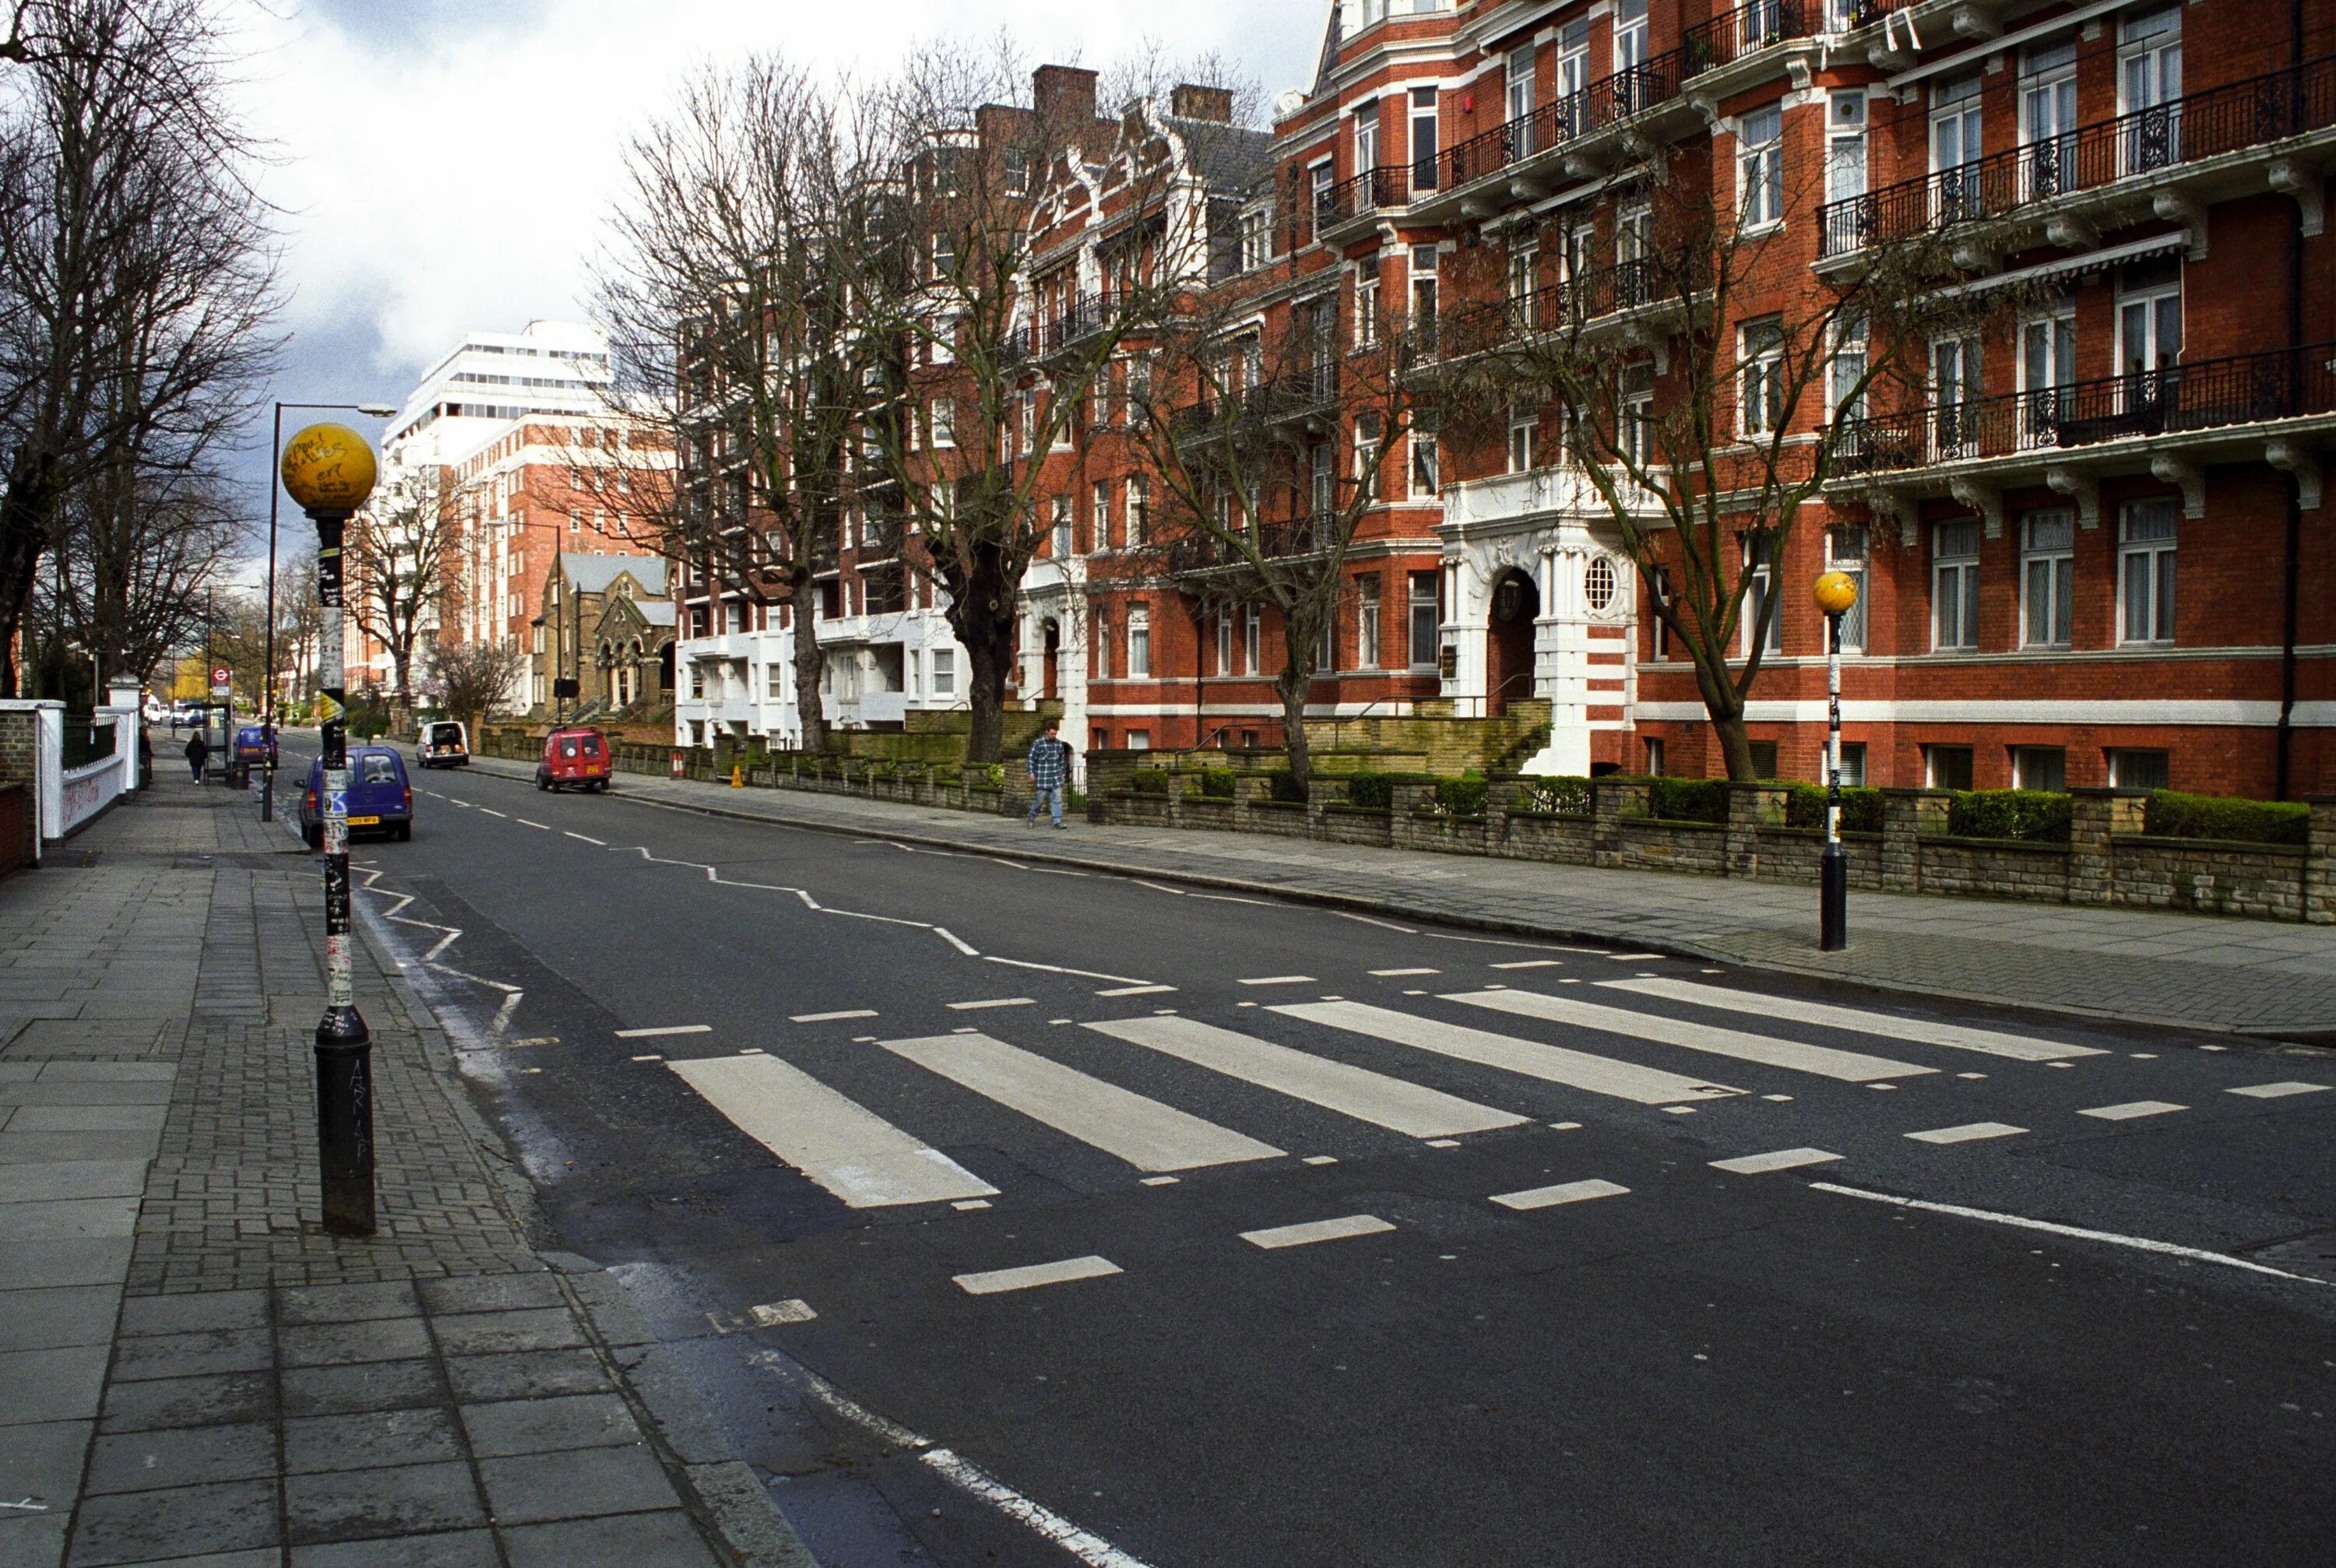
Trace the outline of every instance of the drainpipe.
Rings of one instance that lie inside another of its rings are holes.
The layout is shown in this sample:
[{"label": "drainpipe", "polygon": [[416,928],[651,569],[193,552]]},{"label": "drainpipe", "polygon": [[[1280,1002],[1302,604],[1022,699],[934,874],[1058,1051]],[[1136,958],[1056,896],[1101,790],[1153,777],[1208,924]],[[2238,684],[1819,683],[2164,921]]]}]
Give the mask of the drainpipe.
[{"label": "drainpipe", "polygon": [[[2296,698],[2300,559],[2302,491],[2307,476],[2300,468],[2291,475],[2286,508],[2282,571],[2282,632],[2281,706],[2275,738],[2275,799],[2286,800],[2291,793],[2292,766],[2292,712]],[[2304,244],[2302,231],[2302,209],[2300,202],[2295,221],[2289,233],[2287,328],[2290,346],[2302,346]],[[2291,0],[2291,63],[2300,65],[2303,59],[2303,0]],[[2300,363],[2292,374],[2300,385]]]}]

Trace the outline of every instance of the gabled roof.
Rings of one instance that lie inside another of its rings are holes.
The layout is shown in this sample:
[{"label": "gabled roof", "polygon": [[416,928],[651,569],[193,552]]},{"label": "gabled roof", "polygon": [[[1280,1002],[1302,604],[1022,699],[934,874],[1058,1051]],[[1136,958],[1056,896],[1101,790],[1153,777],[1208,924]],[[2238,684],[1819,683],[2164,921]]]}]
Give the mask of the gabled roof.
[{"label": "gabled roof", "polygon": [[660,557],[634,555],[608,555],[562,551],[558,559],[561,575],[573,584],[577,591],[589,593],[606,592],[619,575],[630,575],[646,596],[661,597],[667,593],[667,562]]},{"label": "gabled roof", "polygon": [[1245,129],[1219,122],[1171,118],[1167,122],[1183,140],[1193,166],[1209,190],[1248,196],[1270,177],[1272,132]]}]

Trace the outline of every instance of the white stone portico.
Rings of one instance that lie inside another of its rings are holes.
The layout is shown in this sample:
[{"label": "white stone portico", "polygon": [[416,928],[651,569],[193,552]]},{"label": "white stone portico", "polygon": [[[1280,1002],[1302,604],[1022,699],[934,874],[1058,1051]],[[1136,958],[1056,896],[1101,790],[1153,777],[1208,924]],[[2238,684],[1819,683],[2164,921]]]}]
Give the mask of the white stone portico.
[{"label": "white stone portico", "polygon": [[1604,501],[1574,470],[1545,468],[1453,484],[1444,490],[1445,518],[1436,530],[1443,542],[1445,670],[1441,691],[1463,715],[1497,715],[1508,700],[1536,696],[1552,703],[1552,730],[1548,745],[1523,765],[1527,773],[1582,775],[1591,770],[1592,731],[1629,729],[1635,671],[1635,574]]}]

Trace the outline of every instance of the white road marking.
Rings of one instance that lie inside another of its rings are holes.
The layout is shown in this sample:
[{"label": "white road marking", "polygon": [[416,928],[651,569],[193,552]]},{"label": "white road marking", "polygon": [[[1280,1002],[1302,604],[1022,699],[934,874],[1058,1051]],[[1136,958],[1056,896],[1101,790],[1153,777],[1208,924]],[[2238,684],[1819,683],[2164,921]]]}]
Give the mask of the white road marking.
[{"label": "white road marking", "polygon": [[1152,983],[1134,977],[1087,970],[1036,961],[1017,959],[991,955],[985,961],[1034,970],[1108,980],[1121,985],[1140,986]]},{"label": "white road marking", "polygon": [[1488,967],[1497,970],[1526,969],[1552,967],[1562,967],[1562,961],[1554,959],[1533,959],[1494,963]]},{"label": "white road marking", "polygon": [[1271,1010],[1299,1018],[1571,1086],[1649,1105],[1723,1097],[1741,1091],[1626,1062],[1350,1001],[1283,1005]]},{"label": "white road marking", "polygon": [[637,1055],[629,1058],[635,1062],[654,1062],[663,1060],[663,1057],[658,1055]]},{"label": "white road marking", "polygon": [[641,1038],[712,1033],[711,1025],[696,1025],[645,1027],[615,1031],[617,1038]]},{"label": "white road marking", "polygon": [[1317,983],[1314,977],[1308,975],[1282,975],[1239,979],[1237,983],[1246,986],[1263,986]]},{"label": "white road marking", "polygon": [[1779,1094],[1770,1094],[1760,1096],[1765,1101],[1775,1103],[1790,1103],[1795,1099],[1793,1096]]},{"label": "white road marking", "polygon": [[945,928],[936,926],[932,928],[934,933],[967,956],[980,956],[978,950]]},{"label": "white road marking", "polygon": [[1646,1014],[1533,991],[1500,989],[1445,996],[1445,999],[1679,1047],[1740,1060],[1853,1083],[1930,1073],[1935,1069],[1870,1056]]},{"label": "white road marking", "polygon": [[1950,1144],[2025,1134],[2029,1129],[1998,1122],[1981,1122],[1936,1129],[1909,1133],[1903,1135],[1912,1140],[1935,1144]]},{"label": "white road marking", "polygon": [[988,1209],[992,1206],[988,1199],[968,1199],[954,1202],[950,1206],[955,1210],[961,1212],[970,1212]]},{"label": "white road marking", "polygon": [[1583,1125],[1578,1122],[1571,1121],[1566,1121],[1548,1124],[1552,1130],[1580,1130]]},{"label": "white road marking", "polygon": [[1319,1154],[1303,1157],[1301,1164],[1315,1166],[1326,1165],[1338,1163],[1335,1156]]},{"label": "white road marking", "polygon": [[1066,1135],[1109,1153],[1146,1172],[1163,1172],[1280,1156],[1283,1151],[1190,1114],[992,1037],[977,1033],[883,1042],[883,1048]]},{"label": "white road marking", "polygon": [[1368,970],[1371,976],[1380,978],[1396,978],[1436,975],[1443,971],[1433,968],[1397,968]]},{"label": "white road marking", "polygon": [[1148,1186],[1162,1186],[1178,1183],[1179,1178],[1167,1175],[1155,1175],[1140,1178],[1141,1184]]},{"label": "white road marking", "polygon": [[1930,1020],[1904,1018],[1866,1009],[1767,995],[1680,979],[1635,979],[1601,982],[1601,989],[1619,989],[1736,1012],[2023,1060],[2042,1062],[2107,1054],[2099,1049]]},{"label": "white road marking", "polygon": [[551,831],[549,825],[526,819],[512,819],[517,824],[542,831]]},{"label": "white road marking", "polygon": [[481,806],[477,808],[483,813],[504,820],[509,820],[505,813]]},{"label": "white road marking", "polygon": [[1034,999],[1027,998],[1004,998],[948,1003],[948,1008],[952,1010],[979,1010],[1035,1005]]},{"label": "white road marking", "polygon": [[472,803],[454,797],[447,796],[450,803],[459,807],[471,808]]},{"label": "white road marking", "polygon": [[1630,953],[1611,953],[1605,955],[1619,961],[1665,960],[1670,955],[1650,952],[1631,952]]},{"label": "white road marking", "polygon": [[2284,1271],[2242,1258],[2163,1242],[2072,1226],[1959,1205],[1920,1200],[1815,1181],[1812,1189],[1893,1205],[1961,1217],[2231,1267],[2287,1280],[2325,1286],[2329,1281]]},{"label": "white road marking", "polygon": [[1437,1138],[1520,1125],[1529,1119],[1358,1066],[1236,1033],[1193,1018],[1153,1018],[1088,1023],[1088,1028],[1415,1138]]},{"label": "white road marking", "polygon": [[1330,912],[1357,922],[1368,924],[1406,934],[1417,934],[1416,929],[1380,919],[1344,911],[1334,911]]},{"label": "white road marking", "polygon": [[1491,1195],[1489,1202],[1517,1211],[1526,1211],[1628,1193],[1630,1188],[1601,1179],[1590,1179],[1505,1193]]},{"label": "white road marking", "polygon": [[850,1009],[791,1016],[790,1021],[798,1024],[811,1024],[879,1017],[877,1009]]},{"label": "white road marking", "polygon": [[998,1189],[806,1073],[768,1055],[668,1062],[667,1066],[740,1129],[854,1209],[997,1195]]},{"label": "white road marking", "polygon": [[2326,1091],[2330,1086],[2302,1081],[2286,1081],[2236,1087],[2227,1090],[2229,1094],[2257,1098],[2274,1098]]},{"label": "white road marking", "polygon": [[605,842],[590,836],[569,831],[564,831],[564,836],[599,847],[607,847]]},{"label": "white road marking", "polygon": [[1756,1174],[1840,1160],[1842,1155],[1815,1148],[1803,1147],[1711,1162],[1712,1167],[1735,1174]]},{"label": "white road marking", "polygon": [[1426,1140],[1426,1146],[1433,1148],[1455,1148],[1463,1146],[1459,1140],[1451,1138],[1436,1138]]},{"label": "white road marking", "polygon": [[2169,1102],[2146,1100],[2081,1110],[2078,1114],[2087,1116],[2109,1121],[2120,1121],[2186,1110],[2187,1106]]},{"label": "white road marking", "polygon": [[987,1295],[1120,1274],[1121,1267],[1100,1256],[1091,1255],[1057,1261],[953,1276],[953,1281],[969,1294]]},{"label": "white road marking", "polygon": [[1096,996],[1105,998],[1116,998],[1173,992],[1177,988],[1163,984],[1138,985],[1102,989],[1095,992]]},{"label": "white road marking", "polygon": [[1397,1226],[1374,1215],[1359,1214],[1241,1232],[1241,1238],[1262,1249],[1272,1250],[1395,1231]]}]

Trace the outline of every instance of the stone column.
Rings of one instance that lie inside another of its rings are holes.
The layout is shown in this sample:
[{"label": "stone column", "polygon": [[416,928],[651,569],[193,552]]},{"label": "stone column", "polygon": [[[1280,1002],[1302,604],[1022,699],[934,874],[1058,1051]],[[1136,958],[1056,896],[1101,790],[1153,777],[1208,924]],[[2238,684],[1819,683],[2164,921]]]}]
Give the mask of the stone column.
[{"label": "stone column", "polygon": [[2336,794],[2316,794],[2309,797],[2310,813],[2305,860],[2302,872],[2303,919],[2310,923],[2336,923]]},{"label": "stone column", "polygon": [[1495,774],[1487,777],[1483,830],[1484,852],[1487,855],[1504,856],[1508,854],[1508,820],[1517,796],[1519,784],[1515,776]]},{"label": "stone column", "polygon": [[1760,873],[1759,851],[1763,829],[1783,825],[1789,790],[1777,785],[1758,784],[1731,784],[1728,787],[1728,806],[1725,846],[1727,874],[1731,878],[1755,878]]},{"label": "stone column", "polygon": [[1416,813],[1434,800],[1435,787],[1431,781],[1397,781],[1391,785],[1390,842],[1396,847],[1416,847]]},{"label": "stone column", "polygon": [[2071,904],[2107,905],[2114,901],[2115,868],[2111,835],[2141,832],[2147,792],[2098,787],[2082,787],[2070,790],[2072,797],[2068,899]]},{"label": "stone column", "polygon": [[1599,866],[1620,867],[1624,863],[1622,821],[1625,817],[1646,815],[1651,786],[1645,782],[1610,776],[1591,781],[1592,810],[1592,863]]}]

